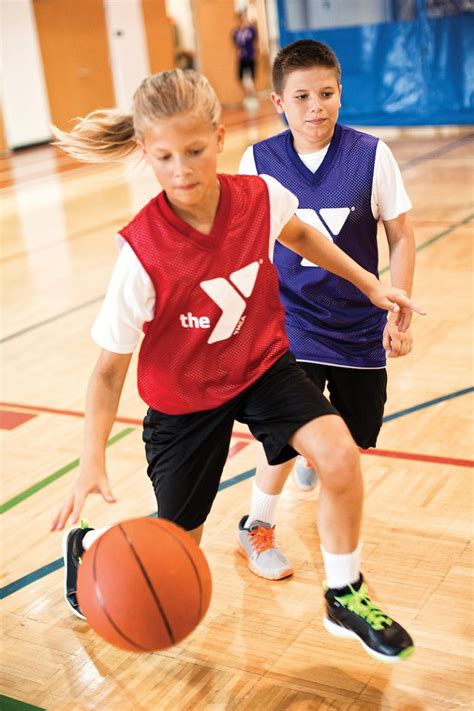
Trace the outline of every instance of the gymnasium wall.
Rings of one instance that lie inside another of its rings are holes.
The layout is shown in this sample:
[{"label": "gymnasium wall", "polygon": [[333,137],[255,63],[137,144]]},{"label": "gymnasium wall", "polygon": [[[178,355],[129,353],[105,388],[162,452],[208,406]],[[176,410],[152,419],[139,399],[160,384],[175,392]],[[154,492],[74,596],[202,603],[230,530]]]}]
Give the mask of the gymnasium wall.
[{"label": "gymnasium wall", "polygon": [[[152,71],[174,67],[174,44],[172,23],[165,16],[165,0],[88,0],[84,3],[73,0],[1,0],[0,5],[2,31],[1,52],[1,70],[3,77],[3,110],[5,142],[8,148],[16,148],[48,141],[51,137],[49,125],[53,122],[65,129],[69,120],[97,108],[104,108],[114,104],[128,109],[133,92],[143,78]],[[109,81],[111,85],[110,91],[102,88]],[[98,24],[92,17],[102,19]],[[145,15],[149,27],[145,27]]]},{"label": "gymnasium wall", "polygon": [[310,38],[327,43],[337,54],[341,63],[343,91],[341,117],[342,122],[355,125],[430,125],[474,123],[474,7],[470,0],[367,0],[363,2],[348,2],[344,0],[277,0],[278,5],[281,47],[299,39]]},{"label": "gymnasium wall", "polygon": [[15,2],[0,2],[0,15],[2,31],[1,46],[2,99],[5,143],[9,148],[48,140],[50,136],[49,124],[51,120],[33,9],[32,0],[15,0]]},{"label": "gymnasium wall", "polygon": [[[0,11],[2,15],[2,71],[4,75],[4,142],[8,148],[18,148],[48,141],[51,137],[50,123],[64,129],[69,128],[71,119],[82,116],[95,109],[113,106],[128,110],[134,90],[146,75],[175,67],[177,49],[189,51],[195,62],[195,66],[209,77],[223,105],[239,105],[244,95],[236,70],[237,58],[231,32],[236,26],[236,0],[86,0],[0,0]],[[275,0],[251,0],[252,11],[259,25],[260,49],[256,85],[259,90],[270,89],[269,38],[266,19],[266,4],[275,7]]]}]

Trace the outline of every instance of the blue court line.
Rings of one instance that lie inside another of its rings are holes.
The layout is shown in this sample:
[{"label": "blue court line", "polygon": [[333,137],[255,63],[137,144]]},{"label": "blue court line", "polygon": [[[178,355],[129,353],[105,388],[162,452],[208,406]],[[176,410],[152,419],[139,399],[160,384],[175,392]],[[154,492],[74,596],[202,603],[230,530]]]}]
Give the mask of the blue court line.
[{"label": "blue court line", "polygon": [[[37,581],[55,571],[63,567],[63,559],[59,558],[48,564],[16,580],[0,589],[0,600]],[[399,411],[382,418],[384,422],[390,421],[454,398],[470,393],[474,391],[474,387],[469,387],[454,392]],[[256,470],[253,468],[219,483],[219,491],[230,487],[244,480],[254,476]],[[150,515],[156,518],[156,512]]]},{"label": "blue court line", "polygon": [[474,387],[469,387],[454,392],[450,394],[438,397],[433,399],[405,409],[384,417],[382,422],[387,422],[412,413],[454,398],[470,393],[474,391]]},{"label": "blue court line", "polygon": [[[471,221],[474,217],[474,213],[472,213],[467,216],[461,220],[433,236],[420,244],[420,245],[416,247],[416,252],[419,252],[429,246],[443,237],[454,231],[459,227]],[[379,275],[383,274],[389,271],[391,265],[387,265],[387,266],[380,270]]]},{"label": "blue court line", "polygon": [[460,146],[461,145],[474,139],[474,132],[465,136],[450,142],[440,147],[400,164],[400,170],[405,171],[420,164],[438,157]]},{"label": "blue court line", "polygon": [[[63,558],[61,557],[46,565],[16,580],[0,589],[0,599],[3,599],[23,588],[37,581],[64,566]],[[256,469],[254,468],[230,478],[220,483],[219,490],[223,490],[255,475]],[[154,512],[150,516],[156,518],[158,513]]]}]

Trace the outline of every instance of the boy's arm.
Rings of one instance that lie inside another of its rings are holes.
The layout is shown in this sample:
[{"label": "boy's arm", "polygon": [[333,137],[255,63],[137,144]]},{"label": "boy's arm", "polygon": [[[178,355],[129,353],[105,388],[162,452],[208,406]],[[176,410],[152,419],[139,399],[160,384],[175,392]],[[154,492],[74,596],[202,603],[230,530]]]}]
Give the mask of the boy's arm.
[{"label": "boy's arm", "polygon": [[406,310],[412,310],[424,315],[424,310],[416,306],[401,289],[384,285],[372,274],[363,268],[319,232],[294,216],[285,226],[277,239],[287,247],[314,263],[354,284],[378,307],[397,314],[396,324],[398,328],[402,328],[405,322],[404,315]]},{"label": "boy's arm", "polygon": [[[416,249],[413,229],[408,214],[404,213],[394,219],[383,221],[389,245],[391,281],[393,286],[403,289],[410,296],[412,291],[415,263]],[[405,321],[402,325],[402,329],[405,333],[405,338],[397,334],[393,320],[389,319],[384,335],[384,346],[391,357],[396,357],[408,353],[412,348],[411,335],[406,329],[410,327],[411,311],[404,314]]]},{"label": "boy's arm", "polygon": [[102,350],[89,382],[86,401],[83,454],[81,458],[81,472],[73,489],[51,523],[51,530],[62,530],[72,513],[72,524],[77,522],[87,495],[92,492],[100,493],[107,502],[112,503],[115,499],[110,489],[106,471],[105,458],[106,445],[116,416],[123,386],[130,362],[132,354],[119,354]]}]

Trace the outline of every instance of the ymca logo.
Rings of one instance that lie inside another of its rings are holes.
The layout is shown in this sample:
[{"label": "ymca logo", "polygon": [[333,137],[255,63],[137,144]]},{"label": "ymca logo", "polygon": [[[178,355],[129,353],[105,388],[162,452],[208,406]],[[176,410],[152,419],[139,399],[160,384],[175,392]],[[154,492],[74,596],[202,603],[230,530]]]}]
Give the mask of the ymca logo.
[{"label": "ymca logo", "polygon": [[[228,280],[222,277],[201,282],[200,286],[205,292],[221,309],[222,313],[207,342],[210,344],[224,340],[239,332],[245,320],[244,312],[247,304],[243,297],[249,298],[253,292],[260,264],[264,261],[260,260],[252,263],[232,273]],[[204,316],[198,317],[189,312],[180,316],[181,325],[185,328],[211,328],[209,317]]]},{"label": "ymca logo", "polygon": [[[323,208],[319,210],[319,217],[316,210],[304,208],[296,210],[296,214],[302,221],[320,231],[326,238],[332,242],[334,241],[334,236],[337,236],[346,222],[350,212],[356,209],[345,207],[343,208]],[[301,260],[301,266],[315,267],[319,266],[304,258]]]}]

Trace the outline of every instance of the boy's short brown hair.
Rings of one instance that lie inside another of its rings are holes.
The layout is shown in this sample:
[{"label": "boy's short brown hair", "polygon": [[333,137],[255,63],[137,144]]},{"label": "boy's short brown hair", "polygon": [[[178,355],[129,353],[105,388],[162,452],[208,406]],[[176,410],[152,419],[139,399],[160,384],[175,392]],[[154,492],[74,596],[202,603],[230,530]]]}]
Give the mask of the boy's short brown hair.
[{"label": "boy's short brown hair", "polygon": [[336,55],[330,47],[323,43],[309,39],[303,39],[292,43],[282,48],[275,58],[272,70],[272,78],[274,91],[280,95],[283,91],[286,79],[289,73],[298,69],[303,69],[321,66],[334,69],[336,71],[339,85],[341,78],[341,67]]}]

